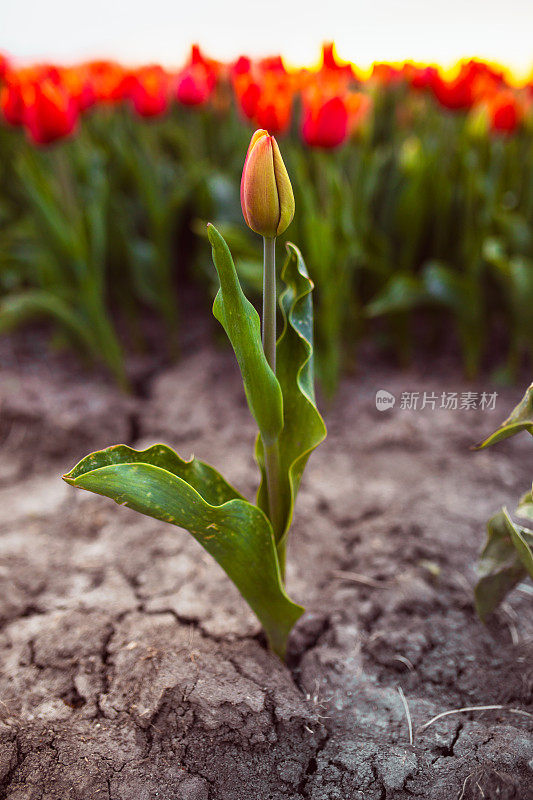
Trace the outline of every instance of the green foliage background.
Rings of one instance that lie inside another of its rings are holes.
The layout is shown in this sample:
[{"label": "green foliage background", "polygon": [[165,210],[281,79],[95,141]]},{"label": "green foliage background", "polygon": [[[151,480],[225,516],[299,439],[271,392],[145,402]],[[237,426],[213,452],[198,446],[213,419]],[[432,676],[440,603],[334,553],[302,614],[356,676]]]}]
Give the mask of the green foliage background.
[{"label": "green foliage background", "polygon": [[[284,239],[297,242],[317,287],[315,327],[319,377],[327,391],[334,391],[340,372],[357,358],[357,346],[363,336],[370,336],[396,351],[399,362],[407,362],[416,347],[413,320],[427,309],[425,338],[436,350],[444,342],[456,341],[466,375],[473,376],[486,358],[511,380],[525,359],[531,361],[533,339],[533,138],[526,128],[510,136],[482,132],[469,115],[445,112],[429,97],[416,96],[400,86],[387,88],[375,96],[373,120],[353,139],[336,151],[311,150],[302,144],[296,127],[279,142],[294,187],[297,214]],[[176,354],[185,283],[195,282],[208,305],[217,290],[203,223],[213,220],[228,241],[248,297],[260,295],[260,240],[244,228],[239,201],[239,180],[250,131],[235,111],[191,110],[176,106],[163,118],[148,121],[135,118],[127,107],[99,107],[85,117],[76,137],[41,150],[27,143],[22,132],[0,126],[0,333],[41,315],[53,319],[61,338],[95,360],[102,361],[125,387],[124,352],[144,347],[142,321],[149,312],[161,320],[169,357]]]}]

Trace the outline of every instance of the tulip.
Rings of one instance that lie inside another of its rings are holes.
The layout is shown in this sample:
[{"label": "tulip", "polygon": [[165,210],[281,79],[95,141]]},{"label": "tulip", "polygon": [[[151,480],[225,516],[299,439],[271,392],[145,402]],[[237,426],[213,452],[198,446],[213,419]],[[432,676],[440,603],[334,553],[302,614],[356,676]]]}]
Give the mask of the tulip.
[{"label": "tulip", "polygon": [[261,95],[261,85],[247,73],[235,74],[233,82],[235,94],[240,108],[244,116],[249,120],[254,120],[258,105]]},{"label": "tulip", "polygon": [[208,71],[204,65],[198,63],[190,65],[184,69],[178,77],[176,89],[176,98],[181,104],[189,106],[197,106],[206,103],[213,91],[216,81],[214,74]]},{"label": "tulip", "polygon": [[4,54],[0,53],[0,81],[4,80],[9,70],[9,60]]},{"label": "tulip", "polygon": [[[241,183],[241,205],[246,224],[254,231],[263,236],[263,296],[262,341],[266,360],[273,373],[276,374],[276,310],[277,306],[275,245],[277,236],[286,230],[294,216],[295,206],[291,183],[275,138],[262,128],[253,134],[246,156]],[[270,517],[275,535],[279,535],[283,528],[283,505],[281,483],[279,442],[277,438],[272,441],[263,441],[266,479]]]},{"label": "tulip", "polygon": [[348,135],[349,125],[349,111],[344,97],[336,96],[326,99],[320,96],[320,93],[311,92],[304,99],[304,104],[302,130],[302,137],[306,145],[328,149],[334,148],[342,144]]},{"label": "tulip", "polygon": [[289,126],[291,117],[292,105],[292,93],[280,90],[275,92],[268,91],[264,91],[259,98],[255,109],[254,118],[256,124],[263,128],[271,130],[276,134],[285,133]]},{"label": "tulip", "polygon": [[511,134],[517,129],[521,121],[522,115],[522,110],[519,102],[515,96],[511,91],[501,91],[490,100],[488,104],[491,131],[504,134]]},{"label": "tulip", "polygon": [[241,180],[241,206],[246,223],[252,230],[266,238],[272,239],[281,234],[286,230],[293,218],[295,207],[292,186],[277,143],[274,137],[269,135],[267,131],[260,129],[254,133],[247,152]]},{"label": "tulip", "polygon": [[87,64],[85,68],[87,73],[87,77],[91,87],[94,99],[101,102],[112,103],[118,102],[124,99],[125,90],[127,82],[127,75],[125,71],[119,64],[109,61],[94,61]]},{"label": "tulip", "polygon": [[336,73],[345,76],[348,80],[352,80],[355,76],[353,68],[351,64],[346,62],[344,63],[339,60],[337,55],[335,46],[333,42],[323,44],[322,49],[322,62],[321,69],[322,73]]},{"label": "tulip", "polygon": [[433,66],[420,67],[412,65],[406,65],[406,74],[411,84],[412,88],[423,90],[431,88],[438,79],[439,75],[438,69]]},{"label": "tulip", "polygon": [[12,76],[0,90],[0,108],[7,123],[13,126],[19,126],[23,124],[24,118],[23,82]]},{"label": "tulip", "polygon": [[162,114],[168,109],[169,95],[169,79],[167,74],[160,66],[154,65],[141,68],[130,75],[127,93],[137,113],[143,117],[154,117]]},{"label": "tulip", "polygon": [[75,127],[78,117],[78,110],[75,102],[64,87],[55,83],[51,78],[45,78],[28,87],[28,91],[23,94],[25,105],[24,122],[33,141],[37,144],[45,145],[70,134]]}]

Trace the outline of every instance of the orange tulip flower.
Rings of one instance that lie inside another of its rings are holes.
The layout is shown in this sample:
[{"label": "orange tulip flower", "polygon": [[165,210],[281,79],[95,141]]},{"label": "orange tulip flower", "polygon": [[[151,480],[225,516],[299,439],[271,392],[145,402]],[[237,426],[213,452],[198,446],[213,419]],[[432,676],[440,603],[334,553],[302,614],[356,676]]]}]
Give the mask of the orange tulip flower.
[{"label": "orange tulip flower", "polygon": [[45,145],[69,135],[74,130],[78,117],[78,110],[75,102],[64,86],[57,83],[50,77],[46,77],[24,88],[23,92],[24,112],[24,123],[32,140],[38,144]]},{"label": "orange tulip flower", "polygon": [[127,94],[137,114],[143,117],[152,117],[161,115],[167,110],[169,103],[169,92],[170,80],[169,76],[163,68],[157,65],[149,65],[141,68],[131,73],[127,82]]}]

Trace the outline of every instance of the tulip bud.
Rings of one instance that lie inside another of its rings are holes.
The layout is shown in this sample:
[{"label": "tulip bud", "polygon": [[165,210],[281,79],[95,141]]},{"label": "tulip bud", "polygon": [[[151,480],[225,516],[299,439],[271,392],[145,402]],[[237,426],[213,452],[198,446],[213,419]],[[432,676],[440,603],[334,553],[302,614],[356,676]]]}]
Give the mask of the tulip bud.
[{"label": "tulip bud", "polygon": [[259,130],[254,133],[249,146],[244,165],[241,183],[241,206],[246,223],[252,230],[266,238],[275,238],[286,230],[293,218],[295,206],[291,183],[276,140],[264,130]]}]

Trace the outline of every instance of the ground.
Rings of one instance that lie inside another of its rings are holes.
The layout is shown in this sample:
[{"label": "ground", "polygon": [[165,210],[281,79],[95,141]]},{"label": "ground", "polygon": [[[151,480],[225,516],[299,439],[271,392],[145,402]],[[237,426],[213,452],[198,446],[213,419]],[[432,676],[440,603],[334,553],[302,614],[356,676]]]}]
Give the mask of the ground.
[{"label": "ground", "polygon": [[[531,482],[531,443],[525,435],[478,454],[468,447],[494,428],[520,398],[523,386],[505,390],[484,379],[468,386],[456,371],[432,365],[401,372],[367,357],[325,411],[330,436],[311,458],[298,501],[289,555],[288,589],[308,609],[293,633],[287,667],[267,652],[258,624],[222,571],[187,533],[66,485],[59,476],[89,451],[118,441],[142,447],[159,440],[211,463],[251,498],[258,475],[251,455],[254,431],[231,354],[200,338],[176,366],[156,371],[138,365],[135,397],[124,397],[99,375],[82,370],[65,354],[43,360],[40,342],[18,339],[2,344],[0,399],[0,585],[0,799],[13,800],[336,800],[533,798],[533,619],[529,587],[518,588],[486,628],[477,620],[472,603],[475,563],[487,518],[506,502],[510,507]],[[499,391],[495,411],[439,409],[441,392]],[[435,392],[439,399],[436,409],[401,410],[400,397],[403,391]],[[422,729],[434,716],[448,710],[488,704],[505,708],[448,715]],[[377,411],[374,394],[383,388],[398,397],[393,410]]]}]

